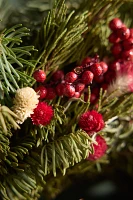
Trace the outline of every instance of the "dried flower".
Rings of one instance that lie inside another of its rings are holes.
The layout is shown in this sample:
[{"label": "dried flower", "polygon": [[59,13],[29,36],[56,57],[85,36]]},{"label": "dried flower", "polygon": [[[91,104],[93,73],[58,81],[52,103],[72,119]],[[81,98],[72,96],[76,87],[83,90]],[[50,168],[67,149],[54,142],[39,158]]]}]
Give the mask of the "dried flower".
[{"label": "dried flower", "polygon": [[79,123],[80,128],[87,132],[88,134],[92,134],[93,132],[97,132],[104,128],[104,123],[103,118],[101,114],[94,110],[90,111],[88,111],[84,113],[80,116]]},{"label": "dried flower", "polygon": [[13,105],[12,109],[14,112],[19,118],[19,120],[17,120],[17,123],[22,124],[33,112],[33,111],[36,107],[39,101],[38,99],[39,97],[35,91],[33,91],[35,90],[29,87],[25,87],[25,88],[18,89],[16,92],[15,97],[13,101],[14,107]]},{"label": "dried flower", "polygon": [[116,79],[110,84],[107,90],[107,95],[111,94],[112,92],[111,98],[118,97],[127,92],[133,92],[133,74],[129,73],[131,74],[123,74],[117,75]]},{"label": "dried flower", "polygon": [[34,110],[34,112],[31,116],[32,121],[34,125],[42,125],[44,126],[49,124],[52,118],[54,113],[52,108],[53,107],[49,105],[45,102],[39,102],[37,106]]},{"label": "dried flower", "polygon": [[98,136],[97,134],[96,139],[97,144],[93,144],[94,152],[93,154],[89,154],[88,158],[86,159],[91,160],[93,160],[91,161],[96,160],[102,157],[105,153],[107,149],[107,145],[105,139],[99,135]]}]

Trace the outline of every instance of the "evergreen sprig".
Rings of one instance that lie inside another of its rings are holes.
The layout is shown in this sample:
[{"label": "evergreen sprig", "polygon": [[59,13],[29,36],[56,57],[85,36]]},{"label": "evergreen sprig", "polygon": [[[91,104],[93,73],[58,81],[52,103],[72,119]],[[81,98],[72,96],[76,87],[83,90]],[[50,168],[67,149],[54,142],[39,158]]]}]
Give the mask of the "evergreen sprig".
[{"label": "evergreen sprig", "polygon": [[59,138],[59,139],[52,142],[46,145],[42,148],[41,158],[41,162],[44,169],[45,174],[47,175],[52,170],[54,176],[56,176],[57,170],[59,168],[63,174],[64,176],[66,172],[66,169],[72,166],[76,163],[80,162],[81,160],[86,158],[89,154],[93,152],[91,144],[95,141],[88,136],[84,131],[80,130],[75,133],[71,133],[66,136],[62,137]]},{"label": "evergreen sprig", "polygon": [[[43,187],[50,187],[46,181],[60,175],[65,175],[69,168],[69,174],[73,174],[73,170],[76,175],[89,171],[90,175],[96,166],[100,170],[100,163],[108,163],[107,156],[95,162],[85,161],[89,154],[93,152],[93,144],[96,144],[95,138],[96,134],[90,136],[78,127],[78,122],[80,115],[88,110],[96,110],[102,114],[106,125],[104,129],[98,133],[104,137],[108,145],[108,154],[113,157],[113,153],[120,151],[126,146],[131,149],[133,143],[132,138],[133,126],[131,121],[133,117],[132,114],[133,107],[132,103],[133,99],[133,93],[126,93],[120,96],[116,96],[117,90],[109,95],[101,90],[99,100],[97,105],[90,104],[90,88],[88,88],[89,99],[85,103],[83,95],[79,99],[73,98],[61,97],[47,102],[54,108],[54,116],[50,124],[44,127],[33,125],[31,119],[27,119],[24,123],[20,125],[20,129],[15,130],[18,126],[16,122],[17,116],[15,116],[11,110],[6,111],[4,105],[12,105],[13,97],[17,89],[23,87],[28,86],[32,87],[35,81],[32,77],[33,72],[38,69],[43,69],[46,71],[48,80],[50,80],[52,74],[58,67],[70,72],[68,63],[79,62],[87,55],[98,52],[99,55],[104,56],[104,52],[109,50],[107,39],[109,33],[108,26],[108,21],[115,16],[121,16],[124,9],[125,2],[128,2],[127,11],[132,2],[126,1],[114,0],[88,1],[90,0],[78,1],[78,9],[75,11],[71,11],[71,6],[67,9],[65,4],[65,0],[57,0],[51,10],[45,18],[39,31],[37,38],[34,37],[38,51],[31,55],[31,51],[35,49],[30,46],[21,46],[23,36],[28,36],[29,32],[27,28],[17,25],[9,29],[4,30],[0,36],[0,92],[1,96],[0,125],[0,197],[4,200],[16,200],[21,199],[29,200],[38,199]],[[35,1],[28,0],[25,9],[22,9],[26,16],[21,16],[23,19],[28,16],[25,11],[30,9],[35,11],[38,4],[42,6],[37,7],[37,13],[40,13],[47,8],[48,1]],[[38,20],[35,20],[35,27],[37,31]],[[24,41],[31,43],[32,39]],[[129,23],[132,24],[131,16]],[[33,36],[37,36],[32,32]],[[124,18],[126,21],[126,14]]]},{"label": "evergreen sprig", "polygon": [[[23,25],[17,25],[13,27],[2,32],[0,36],[0,55],[1,53],[0,60],[0,74],[1,72],[0,81],[0,90],[4,92],[3,94],[7,95],[9,98],[10,93],[15,93],[18,88],[26,86],[31,85],[31,82],[33,82],[33,78],[29,76],[28,77],[26,70],[30,67],[34,67],[34,65],[32,61],[26,59],[27,56],[31,56],[30,50],[31,52],[35,49],[31,46],[22,46],[24,47],[19,46],[22,42],[21,37],[29,35],[28,29],[24,27],[20,27]],[[5,98],[1,95],[1,99]]]},{"label": "evergreen sprig", "polygon": [[[87,30],[86,17],[87,19],[87,11],[82,14],[78,16],[74,16],[74,11],[67,15],[67,9],[64,0],[59,0],[55,5],[51,11],[49,12],[47,17],[45,18],[40,31],[39,32],[38,37],[36,43],[36,48],[39,50],[37,56],[39,55],[38,61],[39,60],[41,61],[41,65],[39,65],[39,68],[42,68],[48,73],[55,67],[64,63],[69,60],[72,56],[73,55],[77,53],[77,46],[81,44],[83,40],[82,34]],[[75,61],[77,60],[72,60]]]}]

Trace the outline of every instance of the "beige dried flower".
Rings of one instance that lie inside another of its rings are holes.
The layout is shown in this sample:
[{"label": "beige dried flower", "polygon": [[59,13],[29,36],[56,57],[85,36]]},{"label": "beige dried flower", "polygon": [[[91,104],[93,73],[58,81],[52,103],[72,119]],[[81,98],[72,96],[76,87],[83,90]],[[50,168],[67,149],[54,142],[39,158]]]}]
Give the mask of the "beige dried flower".
[{"label": "beige dried flower", "polygon": [[26,88],[18,89],[16,92],[15,97],[13,101],[14,107],[13,105],[12,109],[14,112],[19,118],[19,120],[17,120],[17,123],[21,124],[29,117],[30,117],[31,114],[33,114],[33,111],[36,107],[39,101],[39,99],[38,101],[39,95],[34,91],[35,90],[29,87],[24,87]]},{"label": "beige dried flower", "polygon": [[112,92],[111,98],[116,97],[118,97],[124,94],[125,93],[126,93],[130,91],[130,85],[132,85],[133,81],[131,77],[125,74],[126,75],[117,75],[116,79],[110,84],[107,90],[107,95],[111,94]]}]

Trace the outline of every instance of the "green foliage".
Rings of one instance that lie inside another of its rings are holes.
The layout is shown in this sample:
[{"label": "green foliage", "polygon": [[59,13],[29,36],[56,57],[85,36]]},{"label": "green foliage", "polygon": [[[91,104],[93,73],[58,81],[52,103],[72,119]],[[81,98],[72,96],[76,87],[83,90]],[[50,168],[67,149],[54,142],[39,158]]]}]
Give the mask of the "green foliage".
[{"label": "green foliage", "polygon": [[[81,15],[77,16],[74,16],[74,11],[72,12],[67,16],[67,9],[65,4],[63,0],[59,1],[58,0],[53,9],[49,12],[47,17],[45,18],[40,31],[39,32],[38,37],[36,43],[36,48],[39,50],[37,55],[39,55],[38,61],[39,59],[41,62],[41,64],[38,68],[43,68],[48,73],[55,67],[59,65],[63,64],[70,59],[73,55],[77,53],[77,46],[78,46],[82,43],[83,39],[82,35],[87,29],[86,18],[87,20],[87,12],[85,12]],[[75,61],[77,60],[72,60]]]},{"label": "green foliage", "polygon": [[[133,144],[131,137],[133,130],[133,124],[128,122],[132,121],[133,99],[133,93],[127,93],[117,97],[117,90],[110,94],[105,93],[101,89],[98,105],[94,105],[90,104],[90,88],[88,88],[89,97],[86,103],[83,96],[78,99],[74,98],[60,97],[48,102],[54,108],[54,117],[49,125],[42,127],[33,125],[31,120],[27,119],[19,128],[15,120],[17,118],[12,111],[3,110],[3,105],[8,105],[11,109],[13,97],[17,89],[22,87],[29,86],[34,87],[34,80],[32,76],[33,72],[38,69],[45,69],[49,81],[53,72],[58,68],[69,71],[70,64],[74,65],[78,63],[87,55],[99,54],[101,58],[109,53],[109,46],[107,38],[109,34],[108,24],[109,20],[116,16],[120,16],[124,19],[126,24],[132,25],[132,13],[127,11],[131,10],[132,2],[115,0],[88,1],[90,0],[78,1],[74,5],[74,1],[67,1],[68,10],[64,0],[57,0],[52,8],[44,19],[37,36],[36,34],[41,17],[46,15],[47,11],[52,5],[52,1],[33,0],[35,1],[28,0],[25,8],[23,2],[20,3],[23,15],[18,11],[15,16],[22,16],[13,18],[24,22],[28,18],[25,24],[29,24],[28,27],[35,24],[31,32],[32,37],[29,37],[29,30],[19,25],[10,28],[3,31],[0,36],[0,96],[2,105],[0,111],[0,197],[4,200],[21,200],[25,199],[29,200],[38,199],[43,186],[47,192],[49,185],[47,182],[50,178],[51,183],[55,183],[53,177],[65,175],[67,170],[68,174],[82,174],[89,171],[90,174],[97,169],[99,170],[102,163],[108,163],[107,156],[95,162],[90,162],[85,160],[90,153],[93,153],[93,144],[95,144],[95,136],[90,136],[78,127],[78,122],[80,115],[88,110],[94,109],[102,114],[106,124],[105,128],[98,134],[104,136],[108,145],[108,155],[113,157],[113,152],[118,152],[127,147],[131,149]],[[4,1],[0,1],[0,4],[4,10],[2,14],[6,21],[6,14],[9,10],[8,4],[3,4]],[[22,45],[22,37],[25,36],[23,40],[26,45],[35,42],[38,52],[31,53],[35,47]],[[36,18],[33,22],[29,16]],[[34,12],[27,14],[29,10]],[[33,15],[37,11],[38,16]],[[60,179],[57,178],[60,183],[61,186]],[[10,13],[7,16],[9,19]],[[35,28],[35,33],[32,32]]]},{"label": "green foliage", "polygon": [[[34,79],[31,77],[27,75],[27,69],[29,68],[33,68],[34,66],[33,62],[26,59],[31,55],[30,51],[32,51],[35,49],[31,46],[22,46],[24,47],[19,46],[21,42],[22,42],[21,37],[29,35],[28,30],[27,28],[21,27],[23,25],[17,25],[15,26],[2,32],[0,36],[0,48],[1,50],[0,55],[1,53],[0,60],[0,71],[1,75],[0,77],[1,81],[0,84],[0,88],[4,93],[5,95],[10,96],[12,92],[14,94],[19,87],[30,86]],[[5,96],[1,97],[3,99],[4,97]]]},{"label": "green foliage", "polygon": [[[75,133],[71,133],[66,136],[65,136],[46,145],[42,148],[41,159],[42,166],[46,175],[52,170],[53,171],[53,175],[56,176],[57,170],[58,167],[62,172],[64,176],[67,168],[74,165],[74,164],[79,162],[83,159],[85,159],[92,150],[91,143],[93,143],[93,140],[83,131],[80,130]],[[52,163],[52,168],[51,166]]]}]

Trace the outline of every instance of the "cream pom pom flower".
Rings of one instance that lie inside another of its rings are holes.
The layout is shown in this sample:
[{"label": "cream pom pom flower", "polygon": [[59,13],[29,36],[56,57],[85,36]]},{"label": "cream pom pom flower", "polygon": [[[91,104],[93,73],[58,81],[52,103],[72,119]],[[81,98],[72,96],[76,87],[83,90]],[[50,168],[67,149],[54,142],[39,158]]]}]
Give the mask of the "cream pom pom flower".
[{"label": "cream pom pom flower", "polygon": [[33,111],[36,107],[39,101],[39,99],[38,101],[39,95],[34,91],[35,90],[29,87],[25,87],[25,88],[18,89],[16,92],[15,97],[13,101],[14,106],[12,108],[13,112],[19,117],[19,120],[17,120],[17,123],[21,124],[29,117],[30,117],[31,114],[33,114]]}]

